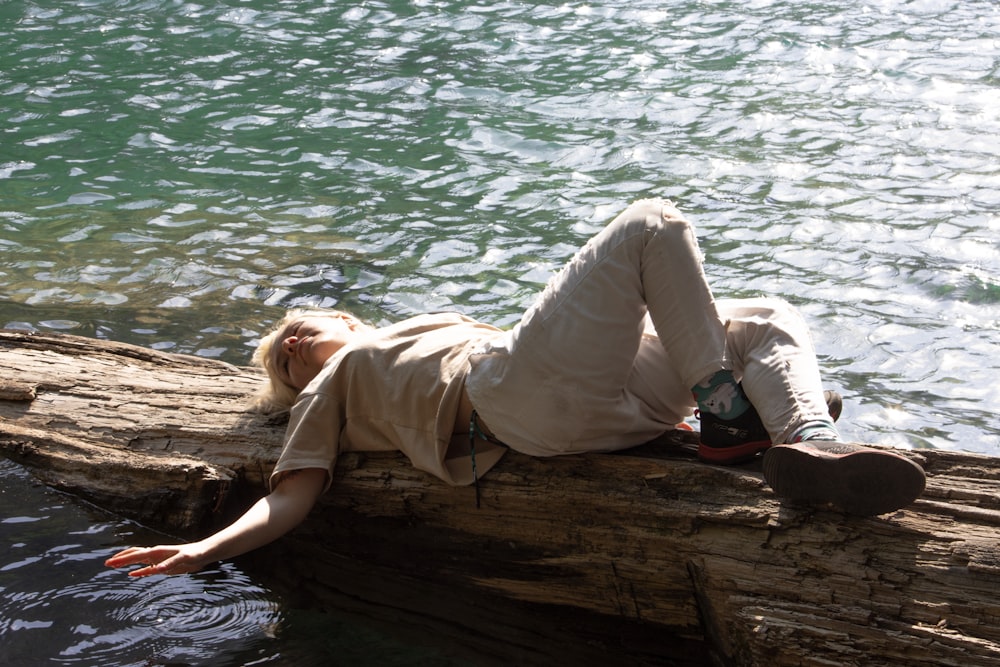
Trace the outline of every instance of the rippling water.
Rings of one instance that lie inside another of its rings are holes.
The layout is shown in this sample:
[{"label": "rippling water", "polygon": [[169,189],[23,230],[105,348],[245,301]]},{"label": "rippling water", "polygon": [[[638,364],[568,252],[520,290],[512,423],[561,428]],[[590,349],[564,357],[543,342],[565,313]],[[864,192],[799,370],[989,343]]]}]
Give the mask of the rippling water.
[{"label": "rippling water", "polygon": [[93,335],[246,363],[256,336],[288,306],[307,303],[345,307],[380,323],[425,310],[456,309],[497,324],[510,325],[547,277],[596,229],[633,198],[659,194],[675,200],[697,223],[713,286],[720,295],[780,294],[800,306],[813,326],[827,382],[846,396],[844,435],[910,447],[956,448],[1000,455],[1000,396],[994,387],[1000,365],[1000,6],[992,0],[879,0],[871,2],[805,3],[790,0],[562,3],[431,0],[185,2],[160,0],[53,2],[0,2],[0,324]]},{"label": "rippling water", "polygon": [[196,577],[161,578],[154,582],[127,580],[121,573],[97,567],[122,540],[157,540],[157,536],[121,521],[74,506],[68,498],[30,485],[25,474],[6,462],[0,460],[0,478],[2,482],[0,532],[5,551],[0,564],[0,654],[6,666],[35,665],[49,661],[64,665],[204,664],[251,652],[253,645],[271,636],[280,619],[276,604],[245,575],[228,564]]},{"label": "rippling water", "polygon": [[332,665],[435,666],[457,665],[451,648],[429,646],[360,616],[287,608],[281,594],[231,564],[221,564],[192,577],[159,577],[135,580],[100,565],[124,543],[150,544],[165,541],[163,536],[82,505],[63,495],[32,484],[26,472],[0,458],[0,586],[0,663],[6,667],[37,667],[41,665],[64,665],[70,667],[234,666],[238,665],[316,667]]}]

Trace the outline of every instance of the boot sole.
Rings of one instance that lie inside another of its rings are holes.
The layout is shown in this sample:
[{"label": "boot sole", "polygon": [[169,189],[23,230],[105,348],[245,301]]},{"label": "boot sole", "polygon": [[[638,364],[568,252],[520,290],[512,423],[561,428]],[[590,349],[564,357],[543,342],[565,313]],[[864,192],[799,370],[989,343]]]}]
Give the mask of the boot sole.
[{"label": "boot sole", "polygon": [[703,462],[722,465],[734,465],[748,462],[757,458],[758,454],[773,446],[770,440],[744,443],[739,445],[724,447],[713,447],[699,442],[698,449],[698,457]]},{"label": "boot sole", "polygon": [[779,497],[812,504],[829,503],[848,513],[865,516],[872,516],[892,512],[910,504],[923,493],[926,478],[921,467],[906,458],[886,451],[867,449],[841,454],[818,451],[806,445],[778,445],[768,450],[764,456],[763,469],[765,479]]}]

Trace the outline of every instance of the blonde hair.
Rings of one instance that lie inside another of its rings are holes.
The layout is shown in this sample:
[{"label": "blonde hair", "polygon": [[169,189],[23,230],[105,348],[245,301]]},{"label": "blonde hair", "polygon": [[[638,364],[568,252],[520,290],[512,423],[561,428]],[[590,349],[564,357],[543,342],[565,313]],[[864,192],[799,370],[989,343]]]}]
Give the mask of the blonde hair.
[{"label": "blonde hair", "polygon": [[299,390],[280,380],[274,367],[272,350],[275,343],[279,343],[278,336],[290,323],[305,317],[349,318],[366,329],[370,327],[345,311],[313,308],[296,308],[287,311],[283,318],[276,323],[269,332],[262,337],[252,357],[253,364],[263,369],[268,377],[268,381],[260,390],[254,399],[254,408],[261,412],[272,413],[288,410],[295,403]]}]

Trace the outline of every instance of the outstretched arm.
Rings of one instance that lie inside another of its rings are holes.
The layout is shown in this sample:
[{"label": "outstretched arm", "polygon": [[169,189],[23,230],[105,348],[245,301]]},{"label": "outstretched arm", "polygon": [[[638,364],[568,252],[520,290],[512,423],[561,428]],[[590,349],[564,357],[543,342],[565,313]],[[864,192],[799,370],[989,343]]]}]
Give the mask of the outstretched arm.
[{"label": "outstretched arm", "polygon": [[328,471],[318,468],[310,468],[287,473],[271,494],[258,501],[231,525],[200,541],[187,544],[154,546],[149,548],[131,547],[109,558],[105,563],[109,568],[141,564],[146,566],[129,572],[130,576],[138,577],[156,574],[182,574],[196,571],[211,563],[240,555],[267,544],[288,532],[306,518],[324,488]]}]

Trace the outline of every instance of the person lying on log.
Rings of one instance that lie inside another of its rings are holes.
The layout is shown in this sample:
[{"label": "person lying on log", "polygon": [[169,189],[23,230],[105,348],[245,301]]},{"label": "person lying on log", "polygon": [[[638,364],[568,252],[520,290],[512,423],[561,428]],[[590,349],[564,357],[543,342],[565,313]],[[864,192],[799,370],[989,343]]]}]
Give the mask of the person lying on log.
[{"label": "person lying on log", "polygon": [[806,323],[790,305],[778,299],[715,300],[704,275],[701,255],[692,226],[671,202],[655,199],[635,202],[585,245],[553,279],[515,327],[507,332],[457,314],[427,314],[375,329],[340,311],[292,311],[262,340],[254,357],[271,378],[260,403],[268,409],[291,409],[283,450],[270,478],[271,492],[231,525],[197,543],[126,549],[106,561],[112,567],[142,564],[131,576],[186,573],[257,548],[283,535],[301,522],[330,483],[337,456],[344,451],[401,450],[415,466],[453,485],[475,484],[479,502],[479,479],[509,448],[533,456],[615,451],[646,443],[696,412],[701,422],[699,457],[710,464],[737,464],[763,455],[763,477],[780,498],[836,507],[858,515],[878,515],[905,507],[922,493],[926,479],[920,466],[893,452],[841,442],[822,389],[819,371]]}]

